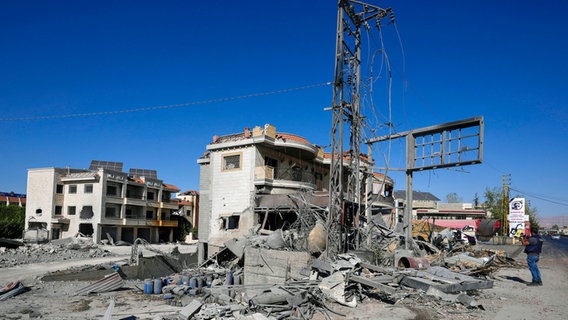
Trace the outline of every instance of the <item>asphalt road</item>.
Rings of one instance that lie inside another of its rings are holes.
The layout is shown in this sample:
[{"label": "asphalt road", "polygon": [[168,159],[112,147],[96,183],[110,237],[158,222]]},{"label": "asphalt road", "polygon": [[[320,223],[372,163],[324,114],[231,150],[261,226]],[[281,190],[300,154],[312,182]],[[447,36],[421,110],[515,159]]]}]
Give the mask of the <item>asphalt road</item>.
[{"label": "asphalt road", "polygon": [[[541,262],[543,266],[545,265],[551,268],[559,269],[564,271],[565,278],[568,278],[568,237],[562,237],[558,240],[552,240],[550,236],[545,236],[545,242],[543,246],[543,251],[541,255]],[[566,293],[568,293],[568,287],[567,289]]]},{"label": "asphalt road", "polygon": [[[565,300],[568,293],[568,238],[564,237],[559,240],[552,240],[550,236],[545,236],[545,241],[541,258],[538,264],[544,284],[543,286],[532,287],[526,286],[531,280],[530,272],[527,267],[516,269],[504,269],[499,271],[497,276],[498,280],[493,289],[486,290],[489,294],[483,303],[487,305],[488,309],[481,318],[489,320],[528,319],[545,319],[549,320],[566,319],[568,314],[568,305]],[[526,255],[521,251],[514,259],[526,267]]]}]

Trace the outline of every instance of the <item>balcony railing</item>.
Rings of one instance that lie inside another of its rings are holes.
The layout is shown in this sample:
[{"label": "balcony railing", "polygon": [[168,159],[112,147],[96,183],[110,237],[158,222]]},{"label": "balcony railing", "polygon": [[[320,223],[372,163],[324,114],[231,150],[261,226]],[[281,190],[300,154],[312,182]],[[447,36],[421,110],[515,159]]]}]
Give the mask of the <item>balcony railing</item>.
[{"label": "balcony railing", "polygon": [[316,184],[316,180],[314,172],[307,170],[302,169],[298,167],[278,167],[264,166],[260,166],[255,168],[255,179],[263,179],[284,180],[300,182],[314,184]]}]

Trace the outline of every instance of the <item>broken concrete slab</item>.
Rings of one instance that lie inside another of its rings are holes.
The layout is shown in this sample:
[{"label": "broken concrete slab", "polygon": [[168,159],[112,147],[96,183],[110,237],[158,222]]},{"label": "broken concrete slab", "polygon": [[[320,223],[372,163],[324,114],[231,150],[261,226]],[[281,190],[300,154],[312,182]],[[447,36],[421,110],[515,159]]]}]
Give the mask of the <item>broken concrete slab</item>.
[{"label": "broken concrete slab", "polygon": [[246,244],[246,239],[244,238],[235,238],[228,240],[224,243],[225,247],[231,251],[234,255],[240,259],[242,259],[243,255],[244,255],[244,251]]},{"label": "broken concrete slab", "polygon": [[481,308],[483,309],[482,305],[477,302],[474,298],[464,293],[462,293],[457,296],[456,300],[461,303],[465,306],[469,308]]},{"label": "broken concrete slab", "polygon": [[415,276],[407,276],[402,279],[401,284],[410,287],[417,289],[420,289],[426,292],[431,286],[446,293],[453,293],[463,291],[484,289],[493,288],[493,280],[482,280],[450,271],[444,268],[438,267],[439,268],[432,267],[427,271],[418,271]]},{"label": "broken concrete slab", "polygon": [[269,290],[261,292],[263,293],[258,294],[249,300],[249,305],[252,306],[275,305],[280,304],[287,304],[289,299],[293,298],[293,294],[278,288],[274,287]]},{"label": "broken concrete slab", "polygon": [[183,320],[187,320],[191,319],[192,316],[199,312],[202,306],[201,302],[197,300],[192,300],[191,303],[181,309],[179,313],[179,319]]},{"label": "broken concrete slab", "polygon": [[426,292],[426,294],[432,296],[437,297],[445,301],[451,302],[455,302],[457,299],[458,294],[445,293],[438,289],[430,286]]},{"label": "broken concrete slab", "polygon": [[491,263],[496,256],[478,258],[473,256],[472,252],[465,252],[460,254],[449,257],[444,257],[444,262],[449,265],[460,265],[469,268],[479,268]]},{"label": "broken concrete slab", "polygon": [[[428,270],[422,271],[417,271],[417,276],[423,273],[430,274],[440,277],[451,279],[457,279],[463,282],[478,282],[483,280],[471,276],[456,272],[454,272],[446,268],[439,266],[431,266]],[[493,284],[493,280],[488,280],[486,285],[491,285],[486,288],[491,288]]]},{"label": "broken concrete slab", "polygon": [[313,258],[312,261],[312,267],[313,269],[317,269],[318,271],[322,271],[326,272],[330,274],[334,271],[334,269],[330,262],[322,260],[315,258]]},{"label": "broken concrete slab", "polygon": [[249,247],[245,247],[244,278],[244,283],[247,287],[246,289],[249,296],[253,296],[261,292],[265,289],[275,284],[282,284],[291,279],[302,279],[307,278],[302,275],[303,269],[311,267],[311,257],[308,252],[299,252],[275,250]]},{"label": "broken concrete slab", "polygon": [[347,301],[345,297],[345,278],[341,272],[337,272],[321,280],[319,287],[323,293],[333,300],[343,305],[351,307],[357,307],[357,302],[354,297],[351,301]]},{"label": "broken concrete slab", "polygon": [[269,248],[274,249],[278,249],[286,247],[286,244],[283,238],[282,231],[281,229],[278,229],[266,237],[266,244]]},{"label": "broken concrete slab", "polygon": [[350,275],[349,277],[349,281],[357,282],[362,284],[379,290],[389,294],[393,294],[396,293],[397,289],[389,286],[380,282],[369,279],[359,276],[354,275]]},{"label": "broken concrete slab", "polygon": [[76,291],[74,295],[86,295],[90,293],[95,293],[108,292],[116,290],[120,288],[124,285],[124,281],[118,272],[115,272],[94,283]]}]

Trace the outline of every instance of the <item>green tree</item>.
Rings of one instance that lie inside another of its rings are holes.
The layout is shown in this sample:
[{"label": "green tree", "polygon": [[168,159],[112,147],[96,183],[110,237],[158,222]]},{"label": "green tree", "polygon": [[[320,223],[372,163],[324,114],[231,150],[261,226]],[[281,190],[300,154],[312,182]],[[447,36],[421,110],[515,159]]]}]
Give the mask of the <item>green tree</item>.
[{"label": "green tree", "polygon": [[526,206],[525,204],[525,214],[528,215],[529,215],[529,220],[531,228],[541,229],[538,221],[538,213],[536,208],[532,207],[530,207],[530,203],[527,202]]},{"label": "green tree", "polygon": [[477,193],[475,193],[474,196],[473,202],[474,208],[479,208],[480,202],[479,197]]},{"label": "green tree", "polygon": [[8,206],[0,206],[0,238],[7,238],[12,239],[17,238],[21,238],[24,229],[25,219],[25,208],[15,205],[10,205]]},{"label": "green tree", "polygon": [[559,230],[559,226],[556,224],[554,224],[551,228],[551,229],[558,230]]},{"label": "green tree", "polygon": [[457,193],[454,192],[447,194],[446,199],[447,203],[459,203],[464,202],[461,200],[463,199],[459,197]]},{"label": "green tree", "polygon": [[502,219],[504,215],[503,194],[501,188],[495,187],[493,189],[487,188],[484,193],[485,202],[482,205],[485,210],[492,213],[494,219]]}]

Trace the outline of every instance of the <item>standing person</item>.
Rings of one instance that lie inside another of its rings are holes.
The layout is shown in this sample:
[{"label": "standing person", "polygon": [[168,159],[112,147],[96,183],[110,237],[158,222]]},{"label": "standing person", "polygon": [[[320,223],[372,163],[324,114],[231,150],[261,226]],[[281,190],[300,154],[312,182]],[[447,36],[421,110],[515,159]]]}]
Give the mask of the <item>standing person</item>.
[{"label": "standing person", "polygon": [[539,286],[543,285],[542,282],[540,271],[537,264],[540,258],[540,254],[542,250],[542,246],[544,241],[538,234],[538,229],[532,227],[531,232],[531,236],[527,238],[522,237],[522,243],[525,247],[524,251],[527,255],[527,260],[528,266],[532,276],[532,282],[526,285],[531,286]]}]

